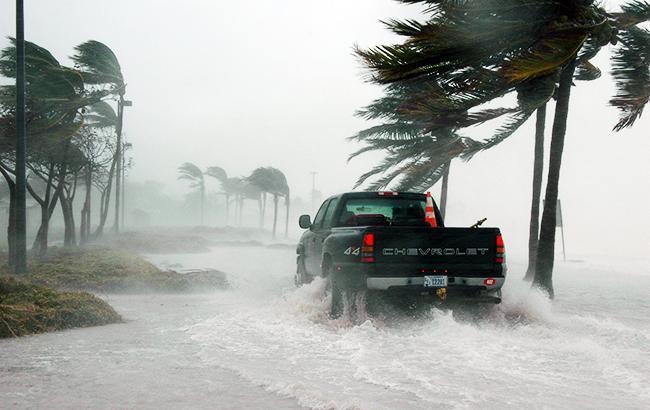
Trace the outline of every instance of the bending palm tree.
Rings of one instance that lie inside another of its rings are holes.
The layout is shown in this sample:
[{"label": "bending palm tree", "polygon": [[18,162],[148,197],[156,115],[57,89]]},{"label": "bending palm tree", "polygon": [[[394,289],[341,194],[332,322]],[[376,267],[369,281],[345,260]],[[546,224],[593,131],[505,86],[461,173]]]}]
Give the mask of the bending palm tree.
[{"label": "bending palm tree", "polygon": [[270,167],[262,167],[254,170],[247,180],[253,185],[259,188],[261,192],[269,193],[273,195],[274,209],[274,215],[272,233],[272,238],[276,239],[277,223],[279,197],[281,197],[285,199],[286,214],[285,236],[288,236],[288,225],[290,201],[290,190],[285,176],[281,171],[276,168]]},{"label": "bending palm tree", "polygon": [[178,167],[179,175],[178,179],[183,180],[188,180],[191,188],[198,189],[200,194],[200,222],[202,226],[204,222],[204,214],[205,192],[205,184],[204,175],[200,168],[193,164],[188,162],[187,162]]},{"label": "bending palm tree", "polygon": [[[486,149],[499,143],[508,137],[553,95],[558,81],[557,103],[553,128],[546,196],[538,248],[534,284],[553,295],[552,272],[554,257],[555,218],[560,168],[570,99],[570,88],[574,78],[592,78],[601,72],[589,62],[608,43],[625,43],[619,50],[629,49],[642,54],[642,43],[622,40],[634,36],[634,25],[650,19],[650,4],[644,1],[631,1],[618,13],[608,13],[593,2],[536,0],[524,2],[513,0],[492,0],[457,2],[433,2],[425,0],[401,0],[406,3],[425,3],[432,15],[425,23],[392,21],[387,24],[395,33],[408,37],[403,44],[356,51],[372,72],[372,80],[380,84],[410,84],[435,83],[438,87],[432,97],[434,101],[439,96],[456,101],[468,111],[487,101],[515,92],[519,95],[519,108],[493,137],[485,141],[477,150]],[[619,96],[612,103],[624,112],[619,127],[631,124],[647,101],[642,95],[646,92],[619,86]],[[617,60],[625,69],[617,70],[627,85],[645,79],[630,75],[635,71],[630,57]],[[553,87],[534,87],[540,83],[551,83]],[[440,113],[454,112],[445,107]],[[647,67],[644,59],[643,70]],[[470,151],[465,157],[473,155]]]},{"label": "bending palm tree", "polygon": [[123,115],[125,103],[124,95],[126,86],[118,59],[110,48],[101,42],[90,40],[75,47],[76,54],[71,57],[81,71],[84,81],[89,84],[100,86],[111,86],[111,93],[118,95],[118,110],[117,114],[118,120],[116,130],[117,141],[116,144],[115,212],[114,232],[119,232],[120,222],[120,205],[122,166],[122,143]]},{"label": "bending palm tree", "polygon": [[230,192],[226,191],[226,186],[228,178],[226,171],[222,168],[217,166],[212,166],[207,168],[204,174],[217,180],[221,185],[222,190],[225,197],[226,206],[225,215],[225,223],[227,226],[229,217],[229,212]]}]

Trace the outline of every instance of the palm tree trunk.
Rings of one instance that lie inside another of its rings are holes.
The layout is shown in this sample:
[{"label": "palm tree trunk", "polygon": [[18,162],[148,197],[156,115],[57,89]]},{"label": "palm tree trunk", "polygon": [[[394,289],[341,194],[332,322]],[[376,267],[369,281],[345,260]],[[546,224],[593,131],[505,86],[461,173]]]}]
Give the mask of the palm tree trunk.
[{"label": "palm tree trunk", "polygon": [[228,194],[227,193],[225,197],[226,199],[226,211],[225,220],[225,224],[227,227],[229,223],[230,207],[230,195]]},{"label": "palm tree trunk", "polygon": [[445,170],[442,179],[441,197],[440,204],[440,211],[443,221],[444,221],[446,213],[447,200],[448,192],[448,183],[449,175],[451,160],[445,164]]},{"label": "palm tree trunk", "polygon": [[6,180],[9,190],[9,214],[7,230],[8,256],[8,264],[10,267],[14,267],[16,259],[15,235],[16,235],[15,215],[16,209],[16,192],[15,183],[9,174],[4,168],[0,166],[0,171]]},{"label": "palm tree trunk", "polygon": [[267,205],[267,193],[265,192],[263,192],[262,202],[263,202],[262,206],[261,221],[260,228],[262,228],[263,230],[265,220],[265,216]]},{"label": "palm tree trunk", "polygon": [[241,227],[243,224],[243,208],[245,199],[244,195],[241,195],[239,201],[239,218],[238,225]]},{"label": "palm tree trunk", "polygon": [[108,175],[108,179],[106,187],[102,193],[101,199],[100,220],[98,226],[95,231],[93,235],[94,238],[99,238],[103,233],[104,227],[106,223],[109,209],[110,199],[112,187],[112,184],[116,162],[117,157],[115,157],[112,162],[109,171]]},{"label": "palm tree trunk", "polygon": [[286,214],[285,225],[285,238],[288,238],[289,225],[290,211],[290,195],[288,192],[285,197]]},{"label": "palm tree trunk", "polygon": [[539,236],[539,217],[541,197],[541,192],[543,176],[544,146],[544,141],[546,114],[546,103],[537,110],[536,130],[534,152],[534,168],[533,173],[532,196],[529,233],[529,244],[528,267],[524,280],[530,281],[534,278]]},{"label": "palm tree trunk", "polygon": [[72,247],[76,246],[76,231],[73,210],[72,206],[73,202],[70,198],[65,198],[64,195],[61,195],[60,201],[64,222],[64,247]]},{"label": "palm tree trunk", "polygon": [[46,255],[47,251],[48,244],[49,222],[49,204],[41,204],[41,223],[37,232],[37,234],[32,247],[34,254],[40,258],[42,258]]},{"label": "palm tree trunk", "polygon": [[202,182],[200,189],[200,225],[203,226],[204,224],[204,216],[205,196],[205,187],[203,183]]},{"label": "palm tree trunk", "polygon": [[80,244],[84,244],[88,242],[89,238],[90,222],[91,200],[92,180],[91,167],[88,163],[85,176],[85,198],[83,206],[81,211],[80,232]]},{"label": "palm tree trunk", "polygon": [[274,194],[273,198],[274,206],[274,215],[272,233],[272,239],[276,239],[277,218],[278,214],[278,202],[279,198],[277,194]]},{"label": "palm tree trunk", "polygon": [[554,296],[552,277],[553,270],[556,227],[556,216],[560,171],[568,117],[571,89],[576,64],[575,57],[564,69],[561,74],[552,133],[550,152],[549,167],[540,235],[537,252],[536,269],[533,285],[547,292],[552,299]]}]

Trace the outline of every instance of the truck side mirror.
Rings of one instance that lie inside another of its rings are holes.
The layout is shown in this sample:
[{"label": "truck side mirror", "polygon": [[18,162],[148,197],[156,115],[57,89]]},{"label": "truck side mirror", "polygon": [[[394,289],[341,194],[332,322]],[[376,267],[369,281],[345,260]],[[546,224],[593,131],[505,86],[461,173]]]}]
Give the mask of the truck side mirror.
[{"label": "truck side mirror", "polygon": [[300,228],[305,229],[307,229],[311,227],[312,225],[311,219],[309,215],[301,215],[299,218],[299,224]]}]

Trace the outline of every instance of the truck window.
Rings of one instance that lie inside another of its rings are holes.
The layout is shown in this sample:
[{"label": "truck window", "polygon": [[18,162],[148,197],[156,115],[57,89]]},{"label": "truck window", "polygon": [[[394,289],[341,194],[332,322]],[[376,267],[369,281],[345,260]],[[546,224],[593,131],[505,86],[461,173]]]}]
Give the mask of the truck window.
[{"label": "truck window", "polygon": [[337,206],[339,202],[339,198],[335,198],[330,201],[330,202],[326,211],[323,223],[323,228],[327,229],[332,227],[333,225],[334,227],[334,214],[336,210]]},{"label": "truck window", "polygon": [[320,228],[324,218],[328,204],[329,204],[330,200],[326,200],[321,206],[314,219],[313,223],[313,227],[316,228]]},{"label": "truck window", "polygon": [[425,212],[426,202],[425,198],[420,199],[408,198],[351,198],[346,201],[342,211],[337,222],[337,226],[392,225],[422,225],[426,224],[425,217]]}]

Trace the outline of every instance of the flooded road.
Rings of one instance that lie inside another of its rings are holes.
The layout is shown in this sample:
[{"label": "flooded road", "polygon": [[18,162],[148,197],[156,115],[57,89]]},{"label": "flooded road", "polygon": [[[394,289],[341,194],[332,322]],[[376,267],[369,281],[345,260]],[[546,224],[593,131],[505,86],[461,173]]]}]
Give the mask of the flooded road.
[{"label": "flooded road", "polygon": [[51,334],[0,342],[0,402],[2,407],[111,408],[388,408],[610,408],[643,409],[650,400],[650,276],[639,268],[607,268],[581,263],[558,264],[555,302],[549,302],[518,279],[523,266],[511,262],[511,276],[504,293],[504,303],[477,322],[458,319],[451,314],[433,308],[416,318],[401,316],[386,318],[328,320],[328,300],[322,280],[296,290],[293,286],[294,250],[259,247],[219,247],[206,254],[151,256],[152,261],[162,266],[209,267],[227,272],[233,289],[212,294],[188,296],[106,296],[110,302],[130,323]]}]

